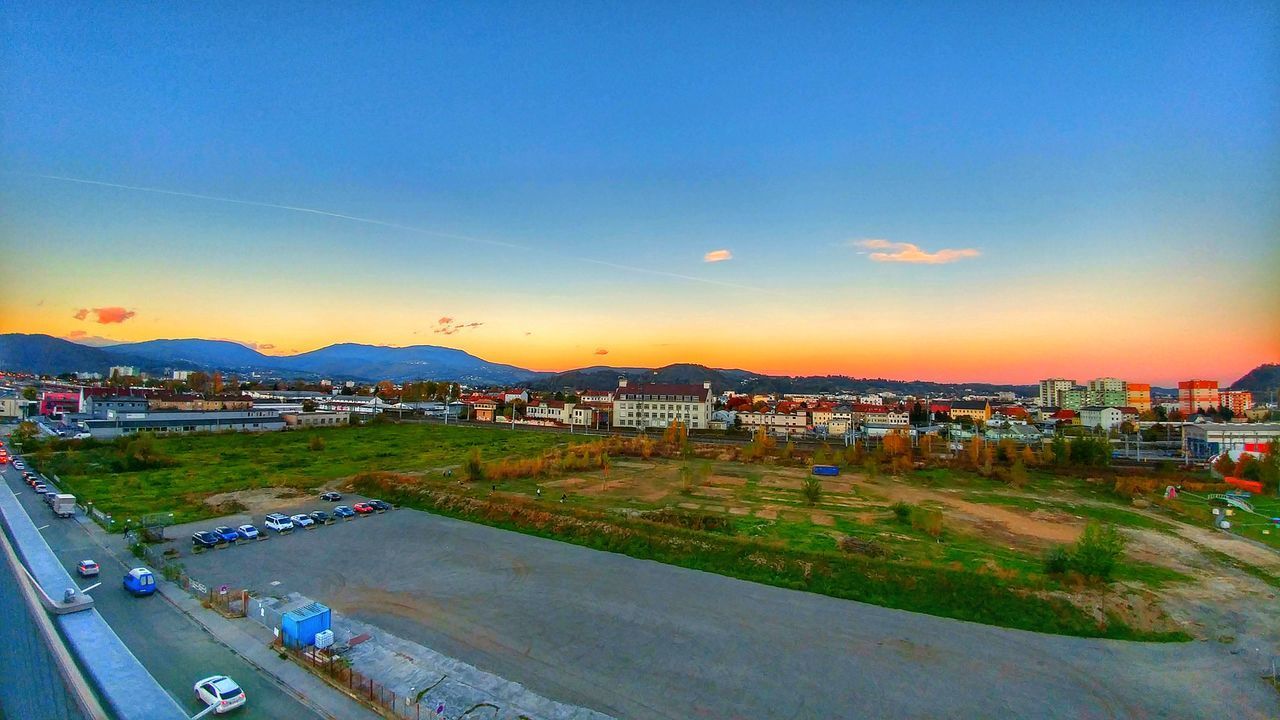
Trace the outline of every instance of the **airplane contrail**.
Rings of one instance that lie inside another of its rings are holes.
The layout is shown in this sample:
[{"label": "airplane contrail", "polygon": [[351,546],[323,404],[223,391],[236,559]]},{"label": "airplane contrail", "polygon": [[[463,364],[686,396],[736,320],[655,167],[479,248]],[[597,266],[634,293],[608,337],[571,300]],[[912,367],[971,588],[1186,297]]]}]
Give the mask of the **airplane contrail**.
[{"label": "airplane contrail", "polygon": [[[306,207],[249,200],[158,188],[115,183],[76,177],[10,171],[6,173],[36,178],[194,199],[295,212],[315,215],[466,242],[533,252],[539,250],[531,246],[484,238],[432,230],[388,221]],[[772,290],[730,282],[639,267],[590,258],[562,255],[574,260],[638,273],[672,278],[712,285],[775,294]]]}]

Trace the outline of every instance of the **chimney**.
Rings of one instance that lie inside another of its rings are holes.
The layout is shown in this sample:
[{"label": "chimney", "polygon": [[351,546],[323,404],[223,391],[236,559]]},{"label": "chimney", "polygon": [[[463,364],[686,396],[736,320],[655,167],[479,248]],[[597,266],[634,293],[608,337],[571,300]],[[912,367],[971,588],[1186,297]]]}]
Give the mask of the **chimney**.
[{"label": "chimney", "polygon": [[618,380],[618,387],[623,388],[627,387],[628,382],[626,378],[621,375]]}]

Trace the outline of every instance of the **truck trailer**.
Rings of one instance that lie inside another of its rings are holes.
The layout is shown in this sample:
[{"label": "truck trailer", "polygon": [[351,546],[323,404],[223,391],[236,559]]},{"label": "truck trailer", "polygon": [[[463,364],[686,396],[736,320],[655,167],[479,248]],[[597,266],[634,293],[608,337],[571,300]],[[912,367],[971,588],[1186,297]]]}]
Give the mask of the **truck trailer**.
[{"label": "truck trailer", "polygon": [[74,495],[68,494],[58,494],[53,498],[52,506],[54,513],[59,517],[67,518],[75,516],[76,503],[76,499]]}]

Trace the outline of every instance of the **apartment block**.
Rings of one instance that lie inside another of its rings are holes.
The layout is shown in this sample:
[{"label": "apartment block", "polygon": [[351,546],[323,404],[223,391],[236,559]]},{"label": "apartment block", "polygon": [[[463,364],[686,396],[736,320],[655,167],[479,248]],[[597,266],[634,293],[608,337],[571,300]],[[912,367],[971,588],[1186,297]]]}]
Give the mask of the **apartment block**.
[{"label": "apartment block", "polygon": [[1041,407],[1063,407],[1062,394],[1077,388],[1074,379],[1052,378],[1040,381],[1038,399]]},{"label": "apartment block", "polygon": [[1179,382],[1179,409],[1185,415],[1190,415],[1198,411],[1216,408],[1220,406],[1221,402],[1217,380],[1189,380]]}]

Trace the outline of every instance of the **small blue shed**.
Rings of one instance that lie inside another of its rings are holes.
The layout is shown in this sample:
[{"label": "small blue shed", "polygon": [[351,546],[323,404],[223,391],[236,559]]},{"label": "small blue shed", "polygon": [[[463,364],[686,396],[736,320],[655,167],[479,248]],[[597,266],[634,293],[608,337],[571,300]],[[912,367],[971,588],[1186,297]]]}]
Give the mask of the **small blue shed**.
[{"label": "small blue shed", "polygon": [[314,644],[315,637],[317,633],[330,629],[331,619],[331,611],[326,605],[316,602],[289,611],[282,616],[281,626],[284,644],[288,647],[301,648]]}]

